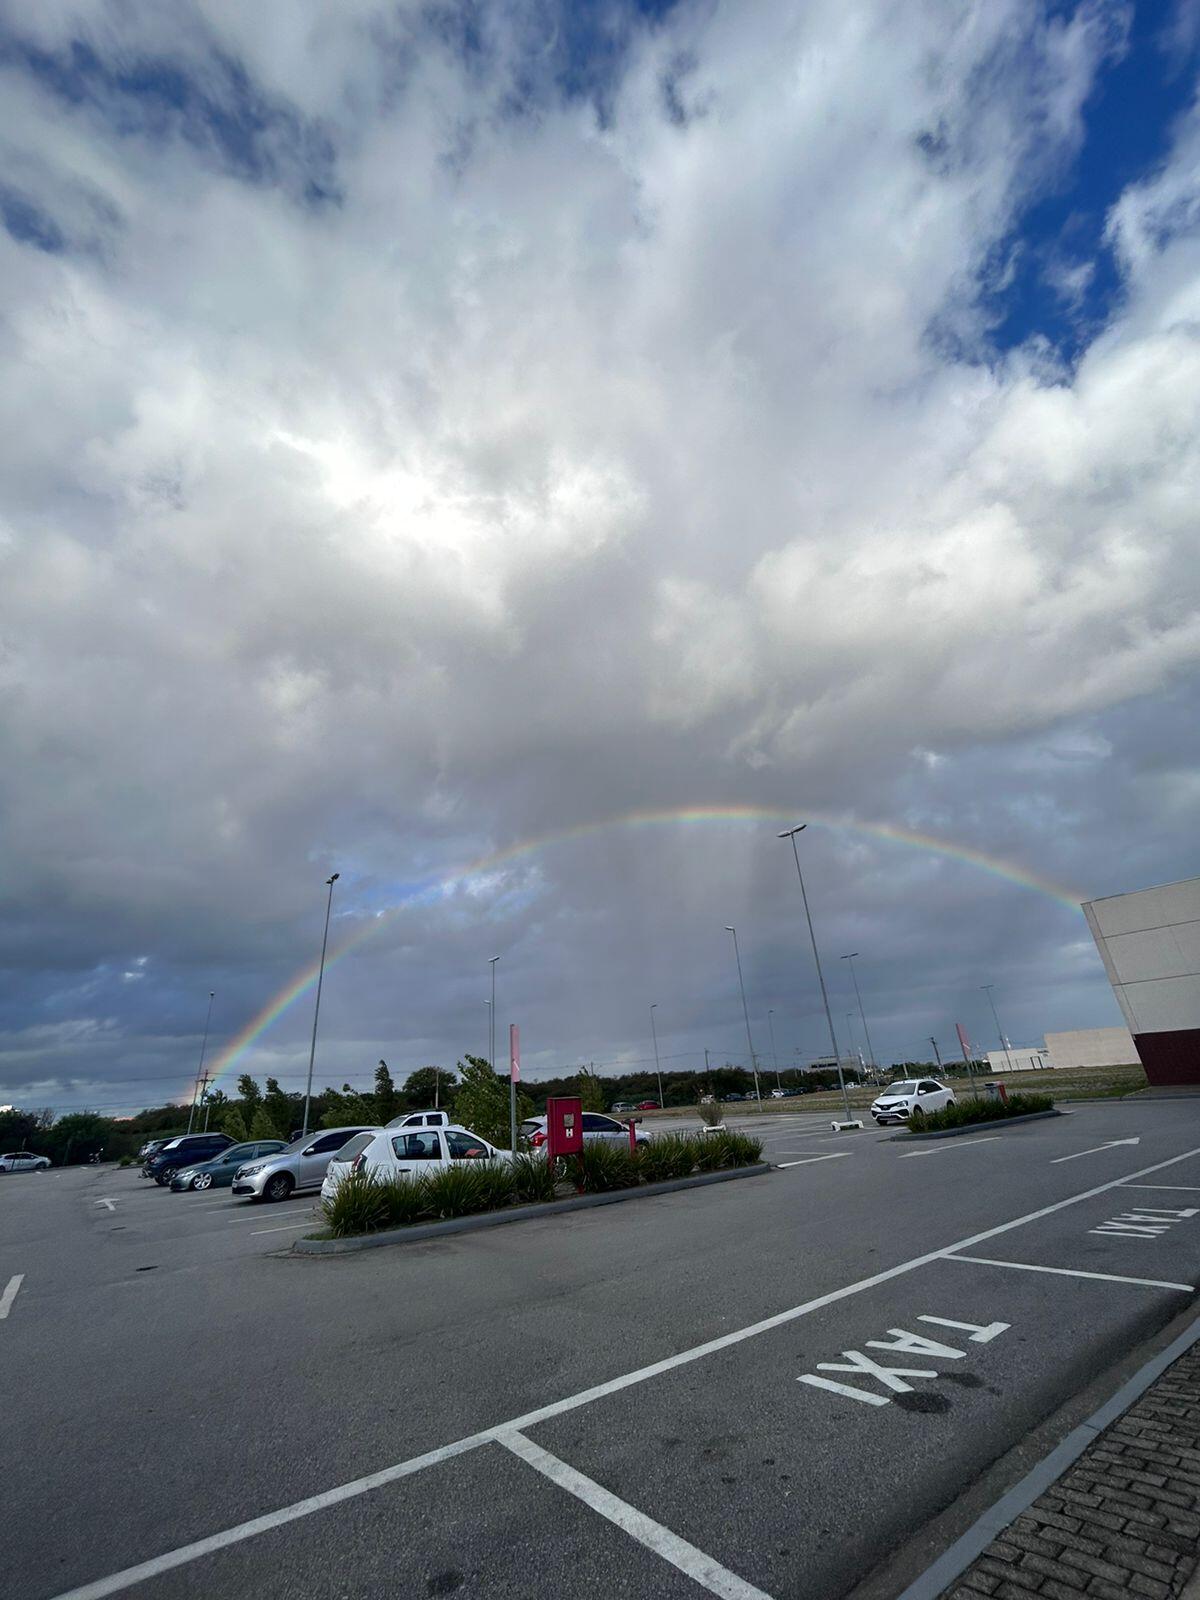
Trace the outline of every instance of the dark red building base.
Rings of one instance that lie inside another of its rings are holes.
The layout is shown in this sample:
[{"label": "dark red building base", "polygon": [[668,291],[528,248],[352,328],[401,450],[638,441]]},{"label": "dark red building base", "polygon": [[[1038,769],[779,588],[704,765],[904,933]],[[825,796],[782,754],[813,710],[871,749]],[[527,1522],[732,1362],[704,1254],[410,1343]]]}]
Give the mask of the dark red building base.
[{"label": "dark red building base", "polygon": [[1134,1035],[1134,1041],[1150,1084],[1156,1086],[1200,1085],[1200,1029],[1187,1029]]}]

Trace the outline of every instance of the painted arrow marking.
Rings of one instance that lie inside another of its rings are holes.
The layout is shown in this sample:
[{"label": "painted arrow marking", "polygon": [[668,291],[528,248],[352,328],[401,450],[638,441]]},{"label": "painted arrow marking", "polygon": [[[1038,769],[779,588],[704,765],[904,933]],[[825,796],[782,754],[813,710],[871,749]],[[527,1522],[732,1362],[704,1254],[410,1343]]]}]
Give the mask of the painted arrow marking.
[{"label": "painted arrow marking", "polygon": [[1057,1164],[1091,1154],[1101,1152],[1108,1149],[1120,1146],[1135,1146],[1140,1144],[1140,1138],[1133,1137],[1125,1139],[1109,1141],[1101,1146],[1052,1160],[1050,1164]]},{"label": "painted arrow marking", "polygon": [[115,1211],[115,1200],[108,1198],[102,1198],[95,1201],[94,1204],[106,1206],[110,1212]]},{"label": "painted arrow marking", "polygon": [[846,1157],[852,1153],[847,1151],[837,1152],[807,1157],[801,1160],[795,1160],[777,1163],[781,1169]]}]

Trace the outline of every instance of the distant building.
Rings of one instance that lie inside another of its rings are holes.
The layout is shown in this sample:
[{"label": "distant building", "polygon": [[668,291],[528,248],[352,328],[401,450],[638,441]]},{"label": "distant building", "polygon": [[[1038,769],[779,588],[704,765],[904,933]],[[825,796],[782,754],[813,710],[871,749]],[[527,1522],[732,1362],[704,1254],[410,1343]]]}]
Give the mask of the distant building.
[{"label": "distant building", "polygon": [[[804,1070],[815,1072],[820,1071],[836,1071],[838,1067],[838,1058],[831,1055],[827,1057],[811,1058]],[[841,1065],[843,1073],[850,1071],[861,1072],[866,1068],[861,1053],[841,1057]]]},{"label": "distant building", "polygon": [[1010,1047],[1007,1051],[993,1050],[986,1053],[987,1070],[992,1073],[1022,1072],[1052,1068],[1053,1063],[1050,1058],[1050,1053],[1046,1048],[1030,1047]]},{"label": "distant building", "polygon": [[1051,1059],[1049,1064],[1055,1068],[1103,1067],[1139,1064],[1138,1052],[1128,1028],[1119,1026],[1052,1033],[1045,1034],[1046,1046]]},{"label": "distant building", "polygon": [[1089,902],[1083,908],[1110,981],[1151,1085],[1200,1084],[1200,877]]}]

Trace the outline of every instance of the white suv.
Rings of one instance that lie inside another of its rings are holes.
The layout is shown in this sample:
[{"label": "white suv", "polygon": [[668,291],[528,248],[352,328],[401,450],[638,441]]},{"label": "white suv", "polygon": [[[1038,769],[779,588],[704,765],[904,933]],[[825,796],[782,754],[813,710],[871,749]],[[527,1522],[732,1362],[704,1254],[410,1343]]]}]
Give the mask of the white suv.
[{"label": "white suv", "polygon": [[931,1079],[901,1081],[888,1085],[871,1105],[871,1113],[878,1125],[907,1121],[915,1109],[929,1114],[956,1103],[951,1090]]}]

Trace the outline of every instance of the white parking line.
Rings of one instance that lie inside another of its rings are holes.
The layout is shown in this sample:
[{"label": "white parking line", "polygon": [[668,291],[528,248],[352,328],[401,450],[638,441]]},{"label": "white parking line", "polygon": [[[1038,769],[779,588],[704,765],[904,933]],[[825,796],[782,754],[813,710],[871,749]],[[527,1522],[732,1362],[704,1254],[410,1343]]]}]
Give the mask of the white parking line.
[{"label": "white parking line", "polygon": [[24,1274],[15,1274],[9,1281],[3,1293],[0,1297],[0,1321],[7,1318],[24,1279]]},{"label": "white parking line", "polygon": [[1127,1184],[1122,1186],[1143,1189],[1182,1192],[1200,1192],[1200,1186],[1178,1185],[1138,1184]]},{"label": "white parking line", "polygon": [[294,1224],[279,1226],[266,1229],[252,1230],[250,1236],[256,1236],[283,1231],[294,1231],[309,1226],[318,1219],[312,1216]]},{"label": "white parking line", "polygon": [[819,1155],[815,1155],[799,1160],[792,1160],[776,1163],[781,1170],[808,1164],[843,1158],[851,1153],[843,1151]]},{"label": "white parking line", "polygon": [[[316,1208],[310,1204],[288,1208],[283,1206],[264,1215],[280,1216],[306,1214],[311,1215]],[[256,1210],[243,1217],[236,1217],[228,1219],[234,1225],[239,1225],[245,1221],[262,1220],[264,1213]]]},{"label": "white parking line", "polygon": [[1200,1145],[1173,1157],[1098,1185],[768,1317],[559,1400],[481,1432],[284,1507],[58,1595],[51,1600],[99,1600],[239,1542],[392,1483],[411,1474],[589,1404],[736,1345],[941,1260],[954,1257],[957,1253],[1120,1187],[1131,1180],[1157,1173],[1200,1155]]},{"label": "white parking line", "polygon": [[1017,1270],[1087,1279],[1176,1290],[1189,1293],[1195,1293],[1195,1286],[1181,1283],[1039,1265],[957,1254],[949,1255],[945,1259]]},{"label": "white parking line", "polygon": [[498,1434],[497,1441],[555,1484],[578,1499],[721,1600],[771,1600],[765,1592],[743,1580],[700,1550],[517,1432]]},{"label": "white parking line", "polygon": [[[946,1147],[941,1147],[930,1150],[910,1151],[900,1154],[899,1159],[905,1159],[942,1153],[946,1153]],[[954,1148],[961,1149],[999,1140],[1003,1136],[986,1136],[981,1138],[965,1140]]]}]

